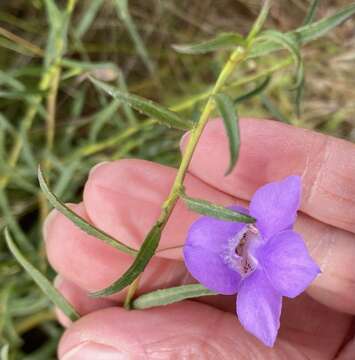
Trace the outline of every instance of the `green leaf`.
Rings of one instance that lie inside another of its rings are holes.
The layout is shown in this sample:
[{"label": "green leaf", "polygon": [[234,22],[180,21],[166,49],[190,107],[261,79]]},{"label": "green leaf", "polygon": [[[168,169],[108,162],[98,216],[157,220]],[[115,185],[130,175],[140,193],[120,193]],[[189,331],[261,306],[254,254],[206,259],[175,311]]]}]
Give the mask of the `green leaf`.
[{"label": "green leaf", "polygon": [[205,296],[217,295],[218,294],[206,288],[200,284],[192,284],[188,285],[185,285],[169,288],[157,290],[140,296],[132,302],[132,309],[144,309],[171,304],[177,302],[184,300],[198,297]]},{"label": "green leaf", "polygon": [[89,294],[93,297],[102,297],[111,295],[120,291],[131,284],[144,270],[148,264],[150,260],[154,255],[159,243],[161,235],[163,223],[157,223],[151,230],[146,237],[133,263],[125,273],[121,277],[106,288]]},{"label": "green leaf", "polygon": [[268,76],[253,89],[250,91],[246,92],[246,93],[239,96],[235,99],[234,100],[234,104],[237,104],[251,98],[260,94],[266,89],[269,84],[271,80],[271,76]]},{"label": "green leaf", "polygon": [[217,107],[222,117],[227,135],[229,141],[229,145],[230,159],[229,166],[225,174],[228,175],[232,171],[235,166],[238,159],[240,143],[239,127],[239,123],[237,113],[232,99],[228,96],[224,94],[216,94],[214,97]]},{"label": "green leaf", "polygon": [[85,8],[78,24],[75,28],[74,31],[75,36],[79,39],[83,37],[83,36],[90,27],[93,21],[101,7],[103,3],[103,0],[91,0],[87,5]]},{"label": "green leaf", "polygon": [[[285,34],[288,38],[298,42],[301,46],[302,45],[319,38],[355,14],[355,3],[343,8],[333,15],[308,25],[300,27],[300,28]],[[249,52],[249,58],[259,57],[278,50],[282,49],[281,45],[272,41],[267,41],[263,42],[253,42],[252,46]]]},{"label": "green leaf", "polygon": [[65,216],[82,230],[88,234],[97,238],[101,240],[107,244],[121,251],[130,255],[136,255],[137,251],[114,238],[109,235],[103,231],[95,227],[79,216],[73,211],[59,200],[54,193],[52,193],[48,186],[47,182],[45,180],[42,172],[40,166],[38,169],[38,178],[40,186],[45,195],[48,200],[53,206],[55,208]]},{"label": "green leaf", "polygon": [[240,34],[234,33],[221,33],[214,38],[198,43],[194,44],[176,45],[172,45],[173,49],[179,53],[190,54],[202,54],[222,49],[229,49],[233,48],[237,46],[245,46],[245,40]]},{"label": "green leaf", "polygon": [[228,221],[232,221],[246,223],[255,223],[256,219],[240,212],[235,211],[219,205],[214,204],[205,200],[190,197],[185,194],[182,194],[181,197],[185,202],[188,208],[200,214],[213,217],[221,220]]},{"label": "green leaf", "polygon": [[79,314],[75,310],[60,293],[43,274],[36,269],[23,255],[15,244],[7,228],[5,230],[5,237],[8,248],[16,259],[27,272],[31,277],[37,284],[45,294],[57,307],[61,309],[66,316],[73,321],[79,319]]},{"label": "green leaf", "polygon": [[270,10],[272,1],[270,0],[265,0],[263,4],[262,8],[258,16],[258,17],[253,25],[251,30],[247,38],[248,43],[250,43],[258,34],[261,30],[267,18],[268,14]]},{"label": "green leaf", "polygon": [[260,99],[261,99],[262,104],[270,113],[274,118],[282,122],[289,124],[292,122],[282,113],[280,111],[272,102],[266,95],[261,95]]},{"label": "green leaf", "polygon": [[190,130],[193,125],[191,121],[187,121],[183,119],[176,113],[150,100],[131,94],[123,92],[118,89],[96,79],[89,77],[90,81],[96,86],[114,98],[118,99],[126,103],[138,111],[147,115],[155,119],[165,125],[179,129],[184,130]]},{"label": "green leaf", "polygon": [[273,42],[278,43],[284,48],[288,50],[291,54],[293,58],[296,65],[296,82],[293,88],[296,92],[295,100],[296,110],[297,116],[300,116],[301,104],[302,97],[304,85],[304,67],[302,59],[298,42],[291,37],[289,37],[285,34],[277,31],[269,30],[261,34],[257,40],[258,41],[266,40],[270,40]]},{"label": "green leaf", "polygon": [[304,26],[308,25],[312,23],[316,14],[316,12],[320,2],[320,0],[312,0],[312,1],[309,7],[303,24]]}]

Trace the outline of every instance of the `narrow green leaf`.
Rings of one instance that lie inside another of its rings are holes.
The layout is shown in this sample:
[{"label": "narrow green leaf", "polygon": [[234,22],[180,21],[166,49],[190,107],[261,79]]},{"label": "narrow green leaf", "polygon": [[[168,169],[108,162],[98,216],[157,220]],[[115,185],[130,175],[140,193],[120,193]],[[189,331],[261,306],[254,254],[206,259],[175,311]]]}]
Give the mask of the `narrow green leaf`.
[{"label": "narrow green leaf", "polygon": [[146,237],[133,263],[125,273],[121,277],[106,288],[89,294],[93,297],[99,297],[108,296],[118,292],[128,286],[142,273],[152,257],[153,257],[158,246],[160,240],[162,229],[162,223],[157,223],[151,230]]},{"label": "narrow green leaf", "polygon": [[235,99],[234,100],[234,104],[237,104],[251,98],[260,94],[266,89],[269,84],[271,80],[271,76],[268,76],[253,89],[250,91],[246,92],[246,93],[239,96]]},{"label": "narrow green leaf", "polygon": [[274,118],[282,122],[289,124],[292,122],[282,113],[280,111],[272,102],[267,96],[262,94],[260,98],[263,105],[270,113]]},{"label": "narrow green leaf", "polygon": [[312,0],[312,1],[309,7],[303,24],[304,26],[308,25],[312,23],[316,14],[316,12],[320,2],[320,0]]},{"label": "narrow green leaf", "polygon": [[232,99],[228,96],[224,94],[216,94],[214,98],[218,109],[222,117],[229,142],[229,146],[230,158],[229,166],[225,174],[228,175],[232,171],[235,166],[238,159],[240,143],[239,127],[239,123],[236,109]]},{"label": "narrow green leaf", "polygon": [[80,20],[78,24],[74,30],[75,35],[79,40],[84,35],[91,25],[93,21],[101,7],[103,3],[103,0],[91,0],[87,5],[85,8],[85,11],[83,11],[83,15]]},{"label": "narrow green leaf", "polygon": [[304,26],[290,33],[295,37],[299,40],[301,44],[307,43],[320,37],[324,35],[331,30],[355,14],[355,3],[353,3],[336,12],[334,15],[322,19],[309,25]]},{"label": "narrow green leaf", "polygon": [[52,193],[48,186],[47,182],[45,180],[42,172],[40,166],[38,169],[38,178],[40,186],[45,195],[48,200],[53,206],[55,208],[65,216],[82,230],[88,234],[97,238],[103,241],[107,244],[121,251],[130,255],[136,255],[137,251],[114,238],[109,235],[103,231],[95,227],[79,216],[73,211],[59,200],[54,193]]},{"label": "narrow green leaf", "polygon": [[233,48],[237,46],[245,46],[245,40],[240,34],[234,33],[221,33],[214,38],[199,43],[193,44],[178,45],[178,44],[172,46],[174,50],[180,53],[189,54],[202,54],[222,49],[229,49]]},{"label": "narrow green leaf", "polygon": [[7,228],[5,230],[5,237],[8,248],[16,259],[27,272],[31,277],[37,284],[49,299],[58,307],[59,307],[68,318],[74,321],[78,319],[79,317],[78,313],[75,310],[60,293],[43,274],[36,269],[23,255],[17,247],[14,242]]},{"label": "narrow green leaf", "polygon": [[193,284],[189,285],[185,285],[174,287],[158,290],[142,295],[135,299],[132,303],[132,309],[145,309],[155,307],[168,305],[177,302],[184,300],[198,297],[205,296],[217,295],[218,294],[206,288],[200,284]]},{"label": "narrow green leaf", "polygon": [[296,111],[298,117],[300,116],[301,108],[301,103],[304,86],[304,70],[303,59],[302,59],[299,46],[298,41],[290,37],[283,33],[277,31],[269,30],[261,34],[258,40],[270,40],[273,42],[278,43],[284,48],[288,50],[291,54],[293,58],[296,65],[296,82],[292,90],[296,91],[295,101]]},{"label": "narrow green leaf", "polygon": [[263,4],[262,8],[254,24],[253,25],[251,30],[247,38],[247,41],[250,42],[256,37],[261,30],[266,20],[272,4],[272,0],[265,0]]},{"label": "narrow green leaf", "polygon": [[[309,25],[303,26],[293,31],[289,32],[284,35],[290,39],[296,41],[301,45],[305,44],[309,42],[317,39],[323,36],[328,32],[355,14],[355,3],[343,8],[333,15],[322,19]],[[265,41],[263,42],[253,42],[252,46],[249,52],[249,58],[259,57],[278,50],[282,49],[282,45],[278,43],[271,41]]]},{"label": "narrow green leaf", "polygon": [[191,129],[193,125],[191,121],[187,121],[183,119],[176,113],[152,101],[138,96],[123,92],[118,89],[96,79],[89,77],[90,81],[96,86],[114,98],[118,99],[126,103],[138,111],[147,115],[155,119],[165,125],[179,129],[183,130],[187,130]]},{"label": "narrow green leaf", "polygon": [[200,214],[213,217],[221,220],[228,221],[232,221],[246,223],[253,223],[257,220],[252,217],[237,211],[229,209],[225,207],[218,205],[212,203],[205,200],[190,197],[182,193],[181,197],[185,202],[188,207],[192,210]]}]

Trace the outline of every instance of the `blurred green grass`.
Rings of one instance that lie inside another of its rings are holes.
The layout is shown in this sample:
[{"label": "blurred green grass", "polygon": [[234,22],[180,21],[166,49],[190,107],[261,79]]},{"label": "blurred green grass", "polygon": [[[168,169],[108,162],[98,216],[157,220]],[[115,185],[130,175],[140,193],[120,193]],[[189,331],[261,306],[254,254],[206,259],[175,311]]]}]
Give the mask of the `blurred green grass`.
[{"label": "blurred green grass", "polygon": [[[245,35],[259,12],[260,1],[189,1],[153,0],[145,1],[105,0],[77,1],[66,33],[66,15],[75,1],[56,1],[62,13],[45,11],[49,1],[32,0],[14,0],[0,6],[0,228],[7,225],[30,260],[51,278],[55,275],[44,260],[41,228],[48,206],[38,187],[36,172],[38,163],[42,163],[50,177],[52,189],[63,201],[80,201],[80,193],[89,169],[97,162],[125,157],[137,157],[176,167],[179,161],[178,142],[181,132],[154,125],[122,104],[97,91],[85,78],[89,73],[102,80],[109,80],[130,91],[178,109],[186,116],[194,118],[201,94],[207,93],[225,59],[223,53],[199,56],[178,55],[171,48],[171,44],[195,42],[223,31],[238,31]],[[355,29],[353,18],[325,37],[309,45],[302,50],[306,66],[306,87],[301,118],[295,118],[292,92],[293,72],[289,67],[275,73],[263,95],[251,98],[240,104],[240,115],[282,119],[295,125],[331,134],[351,141],[355,140],[354,106],[355,86],[354,70],[355,54]],[[51,305],[10,255],[1,236],[0,249],[0,347],[10,343],[10,359],[55,359],[55,348],[62,329],[54,322]],[[267,26],[286,31],[302,24],[308,4],[306,0],[278,1],[273,8]],[[257,75],[270,68],[277,67],[284,61],[278,54],[247,62],[235,76],[235,80],[248,78],[230,92],[237,97],[255,88],[265,77]],[[348,4],[345,0],[331,1],[321,1],[318,17],[325,16]]]}]

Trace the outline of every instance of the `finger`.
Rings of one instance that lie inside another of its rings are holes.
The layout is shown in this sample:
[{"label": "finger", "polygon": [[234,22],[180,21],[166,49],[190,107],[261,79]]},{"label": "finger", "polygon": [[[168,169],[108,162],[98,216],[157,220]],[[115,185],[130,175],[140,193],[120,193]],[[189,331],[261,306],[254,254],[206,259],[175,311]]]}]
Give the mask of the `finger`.
[{"label": "finger", "polygon": [[[212,186],[239,198],[249,200],[257,188],[266,183],[294,174],[302,175],[303,192],[301,210],[311,216],[321,221],[349,231],[355,232],[355,180],[355,146],[349,142],[270,120],[242,119],[240,123],[241,137],[241,147],[238,163],[235,170],[226,178],[224,174],[228,166],[229,154],[227,139],[223,125],[220,120],[210,121],[206,126],[193,157],[189,170],[193,174]],[[186,147],[187,135],[182,140],[182,148]]]},{"label": "finger", "polygon": [[[115,280],[128,268],[132,261],[131,257],[111,247],[99,240],[93,237],[88,235],[77,227],[68,219],[55,210],[49,217],[44,228],[44,234],[48,259],[53,268],[63,277],[82,289],[89,292],[96,291],[107,286]],[[161,258],[154,258],[147,267],[142,277],[140,292],[146,292],[156,288],[168,287],[171,283],[183,283],[190,280],[182,261],[171,261]],[[89,220],[83,204],[71,204],[70,208],[85,219]],[[125,292],[113,295],[112,298],[118,301],[124,300]]]},{"label": "finger", "polygon": [[[302,354],[314,359],[330,359],[340,345],[344,333],[349,325],[347,319],[343,320],[344,315],[337,314],[322,306],[311,308],[308,302],[305,307],[299,300],[293,300],[294,309],[303,312],[305,316],[292,319],[293,325],[292,329],[288,324],[282,326],[279,338],[274,349],[266,348],[256,339],[242,329],[234,314],[230,314],[196,302],[184,302],[165,307],[141,311],[132,311],[128,312],[120,308],[110,308],[93,313],[82,318],[67,330],[61,340],[59,348],[59,358],[67,360],[78,360],[130,358],[134,359],[147,358],[172,358],[235,359],[245,358],[268,359],[303,358]],[[325,319],[331,320],[334,327],[321,326]],[[309,324],[309,307],[312,313],[315,324]],[[294,345],[287,343],[291,336]],[[305,320],[308,325],[305,334],[304,330]]]},{"label": "finger", "polygon": [[[158,216],[160,207],[167,195],[177,170],[148,162],[135,160],[125,160],[105,164],[95,169],[92,173],[86,185],[84,195],[85,205],[90,218],[94,224],[117,238],[127,240],[131,246],[138,246]],[[312,256],[321,267],[323,272],[312,285],[310,289],[312,296],[324,303],[340,310],[355,313],[355,299],[352,295],[355,291],[355,269],[353,265],[355,261],[355,243],[353,234],[319,222],[305,215],[300,215],[296,224],[296,229],[305,239]],[[188,228],[197,217],[180,203],[175,209],[163,234],[160,244],[161,248],[184,245]],[[233,198],[215,190],[190,175],[186,180],[187,192],[192,196],[198,197],[226,205],[241,204],[240,200]],[[157,255],[173,257],[181,259],[181,253],[160,253]]]},{"label": "finger", "polygon": [[[139,248],[143,240],[160,215],[161,207],[169,193],[176,174],[176,170],[165,166],[160,166],[156,163],[139,160],[121,160],[103,164],[94,168],[89,177],[84,189],[84,202],[87,213],[92,222],[103,229],[116,238],[135,248]],[[159,249],[181,246],[184,242],[190,224],[198,218],[197,214],[188,210],[182,201],[178,201],[163,233]],[[206,199],[224,205],[229,205],[235,203],[235,198],[213,188],[193,176],[188,174],[185,180],[185,186],[188,193],[192,196]],[[181,249],[177,250],[164,252],[164,257],[171,258],[181,258]]]},{"label": "finger", "polygon": [[[82,316],[95,311],[116,305],[116,302],[108,299],[102,298],[93,298],[89,296],[86,292],[77,286],[73,283],[65,279],[60,276],[57,276],[54,282],[55,286],[66,299],[76,310],[80,316]],[[55,309],[58,320],[64,327],[68,327],[72,323],[70,319],[58,308]]]}]

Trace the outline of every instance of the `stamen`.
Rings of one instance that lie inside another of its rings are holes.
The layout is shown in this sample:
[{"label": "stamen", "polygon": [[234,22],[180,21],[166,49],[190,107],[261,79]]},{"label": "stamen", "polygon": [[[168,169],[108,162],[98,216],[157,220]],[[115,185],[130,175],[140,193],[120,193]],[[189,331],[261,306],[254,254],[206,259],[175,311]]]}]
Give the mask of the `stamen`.
[{"label": "stamen", "polygon": [[228,244],[223,254],[223,259],[226,264],[236,271],[243,277],[249,276],[255,269],[257,265],[257,261],[250,252],[251,248],[255,247],[255,243],[259,241],[259,233],[257,228],[253,225],[246,225],[236,236],[229,240]]}]

